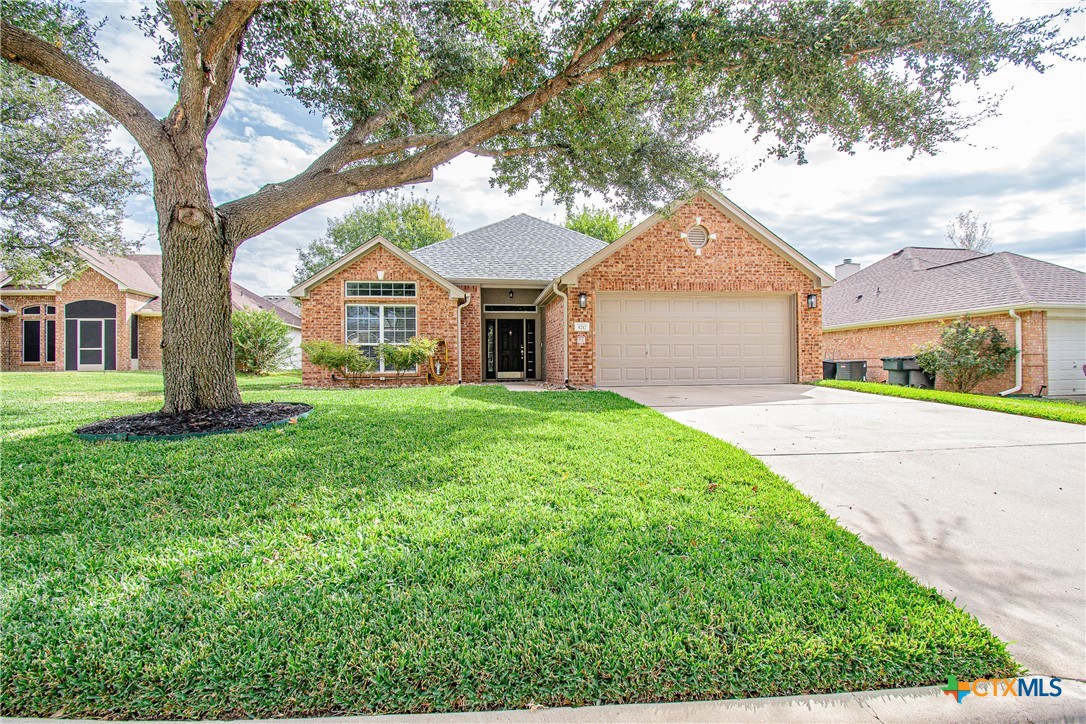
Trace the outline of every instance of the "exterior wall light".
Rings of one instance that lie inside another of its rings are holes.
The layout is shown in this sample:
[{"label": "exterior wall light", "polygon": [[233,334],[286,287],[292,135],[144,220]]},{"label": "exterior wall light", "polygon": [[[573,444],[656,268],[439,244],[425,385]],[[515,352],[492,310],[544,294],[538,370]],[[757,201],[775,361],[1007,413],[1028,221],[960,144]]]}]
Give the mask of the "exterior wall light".
[{"label": "exterior wall light", "polygon": [[812,309],[817,308],[818,304],[818,295],[813,293],[807,295],[807,307]]},{"label": "exterior wall light", "polygon": [[513,299],[514,297],[514,292],[513,290],[509,290],[508,295],[510,299]]},{"label": "exterior wall light", "polygon": [[587,306],[587,295],[584,291],[578,294],[578,305],[580,309],[585,309]]}]

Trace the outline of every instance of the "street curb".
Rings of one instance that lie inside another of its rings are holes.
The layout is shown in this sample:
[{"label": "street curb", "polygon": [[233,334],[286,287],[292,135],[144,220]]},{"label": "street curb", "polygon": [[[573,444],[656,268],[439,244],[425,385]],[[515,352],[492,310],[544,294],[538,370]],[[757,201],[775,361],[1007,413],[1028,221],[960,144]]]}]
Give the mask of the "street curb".
[{"label": "street curb", "polygon": [[[958,704],[937,686],[848,693],[713,701],[614,705],[475,712],[243,720],[255,724],[473,724],[554,724],[560,722],[578,724],[676,724],[688,722],[703,724],[722,724],[734,722],[876,722],[880,723],[922,721],[926,724],[940,724],[944,722],[1080,722],[1086,720],[1086,683],[1062,679],[1062,696],[1051,698],[1027,697],[989,697],[967,696]],[[1,717],[1,724],[55,724],[59,719]],[[61,720],[74,724],[89,724],[97,720]],[[168,724],[143,721],[138,724]]]}]

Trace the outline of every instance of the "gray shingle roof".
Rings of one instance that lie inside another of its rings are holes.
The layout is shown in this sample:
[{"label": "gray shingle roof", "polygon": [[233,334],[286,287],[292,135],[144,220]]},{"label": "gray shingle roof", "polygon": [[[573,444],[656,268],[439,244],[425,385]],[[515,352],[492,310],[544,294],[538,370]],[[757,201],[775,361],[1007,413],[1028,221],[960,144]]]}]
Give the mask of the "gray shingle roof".
[{"label": "gray shingle roof", "polygon": [[568,271],[606,246],[604,242],[524,214],[520,214],[413,251],[410,254],[447,279],[551,280]]},{"label": "gray shingle roof", "polygon": [[1009,252],[986,254],[966,250],[908,247],[838,282],[823,292],[823,323],[826,328],[935,314],[1004,307],[1078,304],[1086,307],[1086,273]]}]

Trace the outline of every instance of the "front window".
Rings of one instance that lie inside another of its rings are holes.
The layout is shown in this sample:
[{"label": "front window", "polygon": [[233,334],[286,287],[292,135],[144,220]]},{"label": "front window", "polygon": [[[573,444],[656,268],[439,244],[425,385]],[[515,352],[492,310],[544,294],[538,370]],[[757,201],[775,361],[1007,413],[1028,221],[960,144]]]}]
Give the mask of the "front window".
[{"label": "front window", "polygon": [[[382,343],[397,344],[404,344],[417,335],[417,315],[415,306],[393,305],[359,305],[351,304],[346,306],[346,343],[358,345],[364,354],[376,358],[378,345]],[[383,363],[379,363],[381,372],[385,371]]]},{"label": "front window", "polygon": [[38,320],[22,320],[22,361],[25,363],[37,363],[41,362],[41,322]]},{"label": "front window", "polygon": [[416,282],[356,281],[347,281],[345,293],[347,297],[399,297],[412,298],[416,296]]}]

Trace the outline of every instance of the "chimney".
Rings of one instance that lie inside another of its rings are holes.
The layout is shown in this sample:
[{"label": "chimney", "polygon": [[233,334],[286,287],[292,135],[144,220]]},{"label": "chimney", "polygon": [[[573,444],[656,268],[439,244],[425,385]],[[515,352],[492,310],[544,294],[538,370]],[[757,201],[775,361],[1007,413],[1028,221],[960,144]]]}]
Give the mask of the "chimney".
[{"label": "chimney", "polygon": [[854,262],[851,258],[847,258],[843,260],[843,262],[835,267],[835,277],[838,282],[854,274],[860,270],[861,264]]}]

